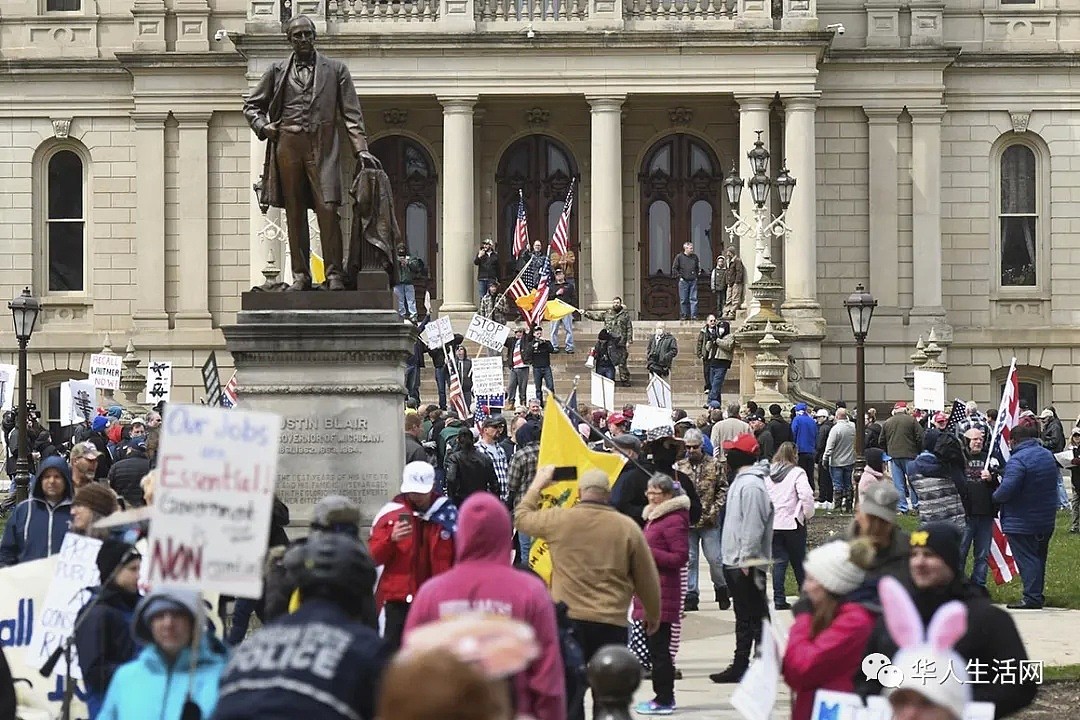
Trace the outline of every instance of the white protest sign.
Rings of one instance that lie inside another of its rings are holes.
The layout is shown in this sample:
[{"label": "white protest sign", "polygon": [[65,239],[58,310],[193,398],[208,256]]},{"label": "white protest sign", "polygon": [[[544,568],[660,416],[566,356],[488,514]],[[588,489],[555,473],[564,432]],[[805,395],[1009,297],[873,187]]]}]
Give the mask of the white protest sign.
[{"label": "white protest sign", "polygon": [[646,432],[654,428],[668,426],[673,428],[673,423],[670,409],[662,408],[650,405],[635,405],[633,418],[631,424],[631,430],[640,430]]},{"label": "white protest sign", "polygon": [[503,378],[502,359],[501,355],[491,357],[477,357],[472,360],[472,379],[473,383],[472,390],[475,395],[490,395],[503,394],[505,387]]},{"label": "white protest sign", "polygon": [[60,400],[60,422],[62,426],[68,426],[92,420],[96,413],[95,408],[97,391],[92,380],[72,380],[61,383]]},{"label": "white protest sign", "polygon": [[770,720],[776,703],[780,671],[779,652],[768,621],[763,621],[762,641],[760,649],[760,655],[753,660],[730,698],[730,703],[742,717],[748,720]]},{"label": "white protest sign", "polygon": [[[44,664],[52,653],[71,635],[79,612],[90,599],[90,592],[86,589],[101,584],[96,560],[102,541],[68,532],[64,537],[53,577],[48,589],[34,635],[28,649],[28,657],[35,658],[37,664]],[[82,679],[76,651],[73,646],[71,674],[75,679]]]},{"label": "white protest sign", "polygon": [[120,390],[120,376],[122,369],[122,359],[121,355],[100,353],[91,355],[89,376],[96,388],[115,390]]},{"label": "white protest sign", "polygon": [[146,381],[145,391],[145,399],[148,404],[155,405],[159,402],[163,401],[167,403],[170,401],[171,391],[172,362],[153,361],[149,364]]},{"label": "white protest sign", "polygon": [[650,405],[663,408],[672,408],[672,396],[670,384],[662,378],[652,373],[647,388],[647,395]]},{"label": "white protest sign", "polygon": [[277,469],[281,418],[274,414],[189,405],[168,405],[163,422],[149,540],[149,580],[152,585],[171,583],[196,589],[255,599],[261,596],[263,587],[262,566],[267,547]]},{"label": "white protest sign", "polygon": [[940,372],[920,370],[916,369],[914,373],[914,405],[915,409],[937,411],[945,409],[945,381],[944,374]]},{"label": "white protest sign", "polygon": [[[42,612],[60,560],[59,554],[47,558],[0,569],[0,642],[13,677],[29,681],[16,683],[17,705],[17,717],[26,720],[52,720],[59,718],[64,691],[65,663],[61,659],[49,677],[42,678],[39,672],[42,662],[32,648],[37,643],[43,617]],[[74,697],[72,718],[86,718],[87,714],[84,703],[86,697],[79,682],[74,680]],[[72,669],[78,670],[77,662]]]},{"label": "white protest sign", "polygon": [[454,341],[454,334],[449,317],[441,317],[426,326],[423,339],[429,348],[437,348],[450,343]]},{"label": "white protest sign", "polygon": [[17,387],[18,369],[16,365],[6,365],[0,364],[0,412],[11,409],[13,406],[15,391]]},{"label": "white protest sign", "polygon": [[504,346],[510,331],[509,327],[478,314],[473,314],[464,338],[474,341],[483,346],[496,350],[501,350]]},{"label": "white protest sign", "polygon": [[591,384],[590,403],[594,406],[603,408],[611,412],[616,411],[615,402],[615,385],[614,380],[605,377],[594,372],[591,375]]},{"label": "white protest sign", "polygon": [[861,698],[857,694],[836,691],[822,690],[817,690],[814,697],[811,713],[811,720],[891,720],[892,715],[890,707],[886,701],[884,708],[879,704],[872,704],[864,706]]}]

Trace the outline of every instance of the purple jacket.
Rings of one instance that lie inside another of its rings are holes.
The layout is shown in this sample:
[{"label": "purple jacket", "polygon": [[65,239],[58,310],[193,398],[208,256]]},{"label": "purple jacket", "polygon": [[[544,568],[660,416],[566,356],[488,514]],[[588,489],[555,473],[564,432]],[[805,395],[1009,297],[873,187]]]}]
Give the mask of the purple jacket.
[{"label": "purple jacket", "polygon": [[[689,556],[690,499],[685,495],[679,495],[658,505],[647,505],[642,513],[646,521],[644,534],[656,564],[659,573],[661,593],[661,622],[672,623],[679,620],[683,605],[681,571],[687,564]],[[633,617],[636,621],[646,616],[639,599],[634,597]]]}]

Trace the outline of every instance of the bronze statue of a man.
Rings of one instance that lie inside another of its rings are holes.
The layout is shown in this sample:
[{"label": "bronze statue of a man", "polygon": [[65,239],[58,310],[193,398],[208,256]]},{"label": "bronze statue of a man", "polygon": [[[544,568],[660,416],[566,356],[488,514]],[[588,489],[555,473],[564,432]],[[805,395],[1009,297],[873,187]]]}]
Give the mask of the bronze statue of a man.
[{"label": "bronze statue of a man", "polygon": [[285,31],[294,52],[289,58],[273,63],[245,101],[244,114],[257,137],[268,141],[259,201],[264,210],[270,206],[285,208],[294,282],[289,290],[311,289],[310,264],[310,237],[306,210],[314,209],[319,225],[326,274],[326,287],[330,290],[345,290],[343,270],[343,243],[338,208],[343,201],[339,126],[343,124],[354,156],[377,164],[369,152],[361,109],[351,76],[345,64],[315,51],[316,30],[313,22],[306,16],[298,16],[288,22]]}]

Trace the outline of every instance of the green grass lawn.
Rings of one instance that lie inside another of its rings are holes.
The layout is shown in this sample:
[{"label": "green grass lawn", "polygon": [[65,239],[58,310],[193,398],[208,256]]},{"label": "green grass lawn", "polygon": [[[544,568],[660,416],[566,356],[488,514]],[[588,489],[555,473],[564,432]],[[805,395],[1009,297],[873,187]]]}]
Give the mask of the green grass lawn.
[{"label": "green grass lawn", "polygon": [[[1047,606],[1074,609],[1080,609],[1080,535],[1069,534],[1070,516],[1069,512],[1058,512],[1055,531],[1051,540],[1048,558],[1045,591]],[[988,588],[994,603],[1012,603],[1021,601],[1022,586],[1018,576],[1008,584],[999,586],[994,584],[992,573],[988,573]],[[908,533],[918,527],[918,518],[913,516],[900,516],[899,523]],[[799,594],[792,573],[789,569],[785,589],[788,595]],[[841,516],[843,525],[850,522],[850,516]],[[825,515],[825,522],[830,522],[836,515]],[[970,559],[966,571],[970,573]],[[815,517],[811,523],[820,521]]]}]

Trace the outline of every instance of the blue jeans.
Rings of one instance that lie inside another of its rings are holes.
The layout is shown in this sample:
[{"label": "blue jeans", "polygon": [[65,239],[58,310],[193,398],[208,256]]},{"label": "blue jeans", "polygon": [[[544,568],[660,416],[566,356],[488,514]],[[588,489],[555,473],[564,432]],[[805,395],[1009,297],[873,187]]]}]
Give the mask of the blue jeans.
[{"label": "blue jeans", "polygon": [[545,384],[550,391],[554,393],[553,373],[550,366],[545,368],[533,367],[533,376],[536,395],[543,406],[545,400],[542,389]]},{"label": "blue jeans", "polygon": [[1008,541],[1020,573],[1023,586],[1023,603],[1041,608],[1045,603],[1044,591],[1045,572],[1050,539],[1053,531],[1043,534],[1007,534]]},{"label": "blue jeans", "polygon": [[434,373],[438,391],[439,401],[439,407],[443,410],[447,410],[447,397],[448,371],[445,366],[441,368],[436,368]]},{"label": "blue jeans", "polygon": [[833,487],[834,498],[835,502],[842,502],[844,498],[851,497],[851,485],[852,481],[853,465],[846,466],[830,466],[829,469]]},{"label": "blue jeans", "polygon": [[698,291],[696,278],[692,280],[687,280],[679,278],[679,292],[681,307],[680,314],[681,318],[696,318],[698,305]]},{"label": "blue jeans", "polygon": [[[804,567],[807,539],[807,530],[805,525],[799,525],[796,529],[784,530],[774,530],[772,537],[772,552],[774,563],[772,571],[774,605],[786,603],[785,583],[787,568],[791,564],[797,585],[801,588],[805,578]],[[843,468],[833,468],[838,470]]]},{"label": "blue jeans", "polygon": [[405,373],[405,384],[408,396],[420,400],[420,371],[419,367],[411,366],[407,366]]},{"label": "blue jeans", "polygon": [[488,290],[491,285],[498,281],[495,279],[482,278],[477,280],[478,301],[483,299],[484,296],[488,294]]},{"label": "blue jeans", "polygon": [[1063,476],[1059,472],[1057,480],[1058,484],[1057,486],[1059,503],[1059,507],[1062,509],[1067,509],[1070,507],[1069,498],[1065,488]]},{"label": "blue jeans", "polygon": [[518,544],[520,560],[520,564],[525,567],[528,567],[531,548],[533,541],[531,537],[518,530]]},{"label": "blue jeans", "polygon": [[415,287],[410,283],[403,283],[394,286],[393,290],[396,301],[398,314],[403,318],[413,316],[417,314],[417,310],[415,296]]},{"label": "blue jeans", "polygon": [[919,508],[919,503],[918,496],[913,485],[906,483],[907,475],[906,469],[910,459],[908,458],[893,458],[891,461],[891,471],[894,485],[900,496],[898,504],[898,512],[903,513],[907,512],[909,508],[909,502],[907,488],[910,485],[910,500],[912,508]]},{"label": "blue jeans", "polygon": [[615,379],[615,368],[611,365],[597,365],[595,368],[595,372],[603,377],[613,380]]},{"label": "blue jeans", "polygon": [[972,572],[970,578],[974,584],[985,587],[988,570],[988,558],[992,535],[994,519],[992,516],[969,516],[961,545],[961,553],[962,563],[966,563],[967,556],[970,548],[974,547]]},{"label": "blue jeans", "polygon": [[551,344],[557,348],[560,346],[557,338],[560,328],[565,329],[565,350],[570,351],[574,350],[573,321],[572,315],[567,315],[555,321],[552,326],[551,331]]},{"label": "blue jeans", "polygon": [[714,365],[710,369],[709,380],[710,388],[708,398],[710,402],[715,401],[719,402],[721,399],[723,384],[727,373],[730,367],[719,367]]},{"label": "blue jeans", "polygon": [[699,549],[703,548],[710,572],[710,576],[715,591],[726,587],[726,581],[724,577],[721,549],[721,527],[716,527],[696,529],[692,527],[689,531],[690,552],[688,569],[687,596],[699,597]]},{"label": "blue jeans", "polygon": [[506,394],[506,402],[513,402],[516,390],[518,395],[518,402],[523,405],[526,403],[527,390],[527,386],[529,378],[529,367],[523,367],[521,368],[511,368],[510,372],[509,385]]}]

